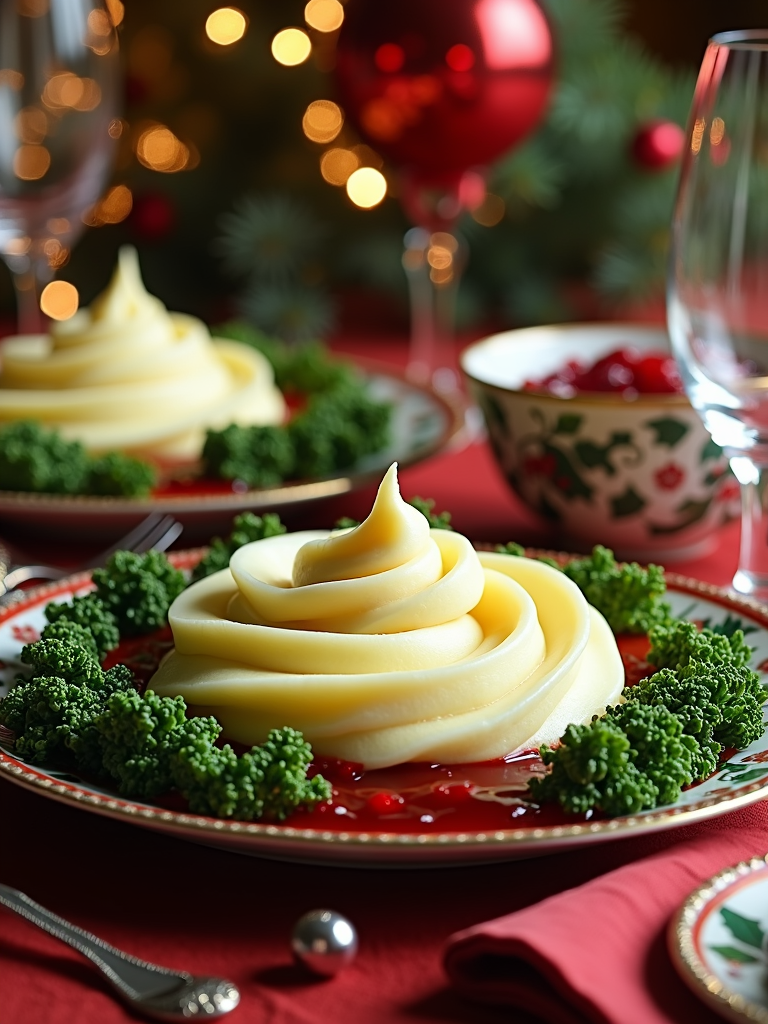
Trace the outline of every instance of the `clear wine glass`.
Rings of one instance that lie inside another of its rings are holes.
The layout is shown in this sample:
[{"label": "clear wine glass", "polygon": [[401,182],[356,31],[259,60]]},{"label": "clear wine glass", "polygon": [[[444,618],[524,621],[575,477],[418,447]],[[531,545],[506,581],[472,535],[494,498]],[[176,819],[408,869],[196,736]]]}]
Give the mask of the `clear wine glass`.
[{"label": "clear wine glass", "polygon": [[41,288],[67,260],[72,245],[84,228],[82,214],[98,200],[108,175],[119,126],[116,116],[119,77],[117,36],[107,7],[99,0],[0,0],[0,255],[11,271],[17,295],[19,333],[37,333],[44,327],[39,302]]},{"label": "clear wine glass", "polygon": [[716,443],[724,447],[742,491],[742,526],[739,566],[732,585],[737,591],[768,601],[768,29],[722,33],[713,37],[706,50],[695,90],[674,215],[668,291],[668,325],[674,352],[690,399]]}]

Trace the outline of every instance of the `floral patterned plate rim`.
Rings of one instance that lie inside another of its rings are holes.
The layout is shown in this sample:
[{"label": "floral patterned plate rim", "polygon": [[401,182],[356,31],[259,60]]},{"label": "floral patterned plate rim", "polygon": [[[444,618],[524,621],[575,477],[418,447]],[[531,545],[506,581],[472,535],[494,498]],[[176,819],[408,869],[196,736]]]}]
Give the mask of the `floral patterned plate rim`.
[{"label": "floral patterned plate rim", "polygon": [[705,882],[690,895],[670,923],[668,942],[673,961],[683,980],[710,1008],[732,1021],[768,1023],[768,855],[727,867]]},{"label": "floral patterned plate rim", "polygon": [[[679,827],[732,811],[768,796],[768,733],[749,747],[732,755],[710,779],[685,791],[676,804],[620,818],[476,831],[405,832],[349,829],[344,831],[279,824],[222,820],[126,798],[64,772],[24,762],[0,739],[0,777],[72,806],[190,840],[253,855],[288,860],[377,866],[386,865],[426,866],[443,863],[466,864],[532,857],[580,845]],[[739,620],[755,650],[753,664],[757,671],[768,677],[768,607],[747,598],[736,597],[715,586],[668,573],[669,597],[675,614],[713,625]],[[48,601],[88,589],[89,574],[82,574],[28,591],[0,611],[0,695],[14,674],[13,662],[23,644],[35,639],[44,623],[43,608]],[[172,560],[182,569],[196,564],[201,550],[175,553]]]}]

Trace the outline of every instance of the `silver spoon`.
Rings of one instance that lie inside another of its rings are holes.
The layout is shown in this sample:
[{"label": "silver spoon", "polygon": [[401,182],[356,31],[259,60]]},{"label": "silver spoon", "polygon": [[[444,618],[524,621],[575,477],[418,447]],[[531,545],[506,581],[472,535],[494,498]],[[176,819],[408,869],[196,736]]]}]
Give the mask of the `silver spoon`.
[{"label": "silver spoon", "polygon": [[227,1014],[239,1004],[240,992],[233,983],[222,979],[194,976],[145,962],[110,945],[96,936],[71,924],[36,903],[23,893],[0,883],[0,903],[50,934],[74,948],[89,959],[102,971],[124,999],[149,1016],[162,1020],[177,1021],[185,1018],[214,1019]]}]

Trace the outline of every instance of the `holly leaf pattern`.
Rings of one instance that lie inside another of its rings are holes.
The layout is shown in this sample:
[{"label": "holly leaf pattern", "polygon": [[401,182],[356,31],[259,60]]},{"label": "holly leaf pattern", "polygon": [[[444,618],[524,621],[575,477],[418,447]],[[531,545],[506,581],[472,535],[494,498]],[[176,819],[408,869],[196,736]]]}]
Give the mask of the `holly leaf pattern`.
[{"label": "holly leaf pattern", "polygon": [[702,448],[699,459],[701,463],[711,460],[718,459],[722,454],[722,448],[714,442],[713,438],[709,438]]},{"label": "holly leaf pattern", "polygon": [[618,518],[632,515],[642,510],[648,502],[629,485],[623,494],[611,499],[611,504],[612,514],[614,518]]},{"label": "holly leaf pattern", "polygon": [[765,935],[757,920],[744,917],[726,907],[722,907],[720,911],[724,924],[736,940],[761,951]]},{"label": "holly leaf pattern", "polygon": [[571,435],[577,433],[582,423],[583,417],[578,414],[561,414],[558,418],[553,433]]},{"label": "holly leaf pattern", "polygon": [[607,475],[615,475],[615,469],[609,461],[607,457],[611,449],[610,445],[602,447],[590,441],[579,441],[574,446],[574,451],[584,466],[590,469],[600,467],[604,469]]},{"label": "holly leaf pattern", "polygon": [[685,423],[679,420],[669,417],[664,417],[659,419],[647,422],[645,425],[653,430],[655,434],[654,440],[654,444],[667,446],[671,449],[677,445],[689,431],[689,426]]},{"label": "holly leaf pattern", "polygon": [[736,947],[730,946],[709,946],[710,950],[717,953],[730,962],[738,964],[751,964],[756,963],[761,959],[753,955]]}]

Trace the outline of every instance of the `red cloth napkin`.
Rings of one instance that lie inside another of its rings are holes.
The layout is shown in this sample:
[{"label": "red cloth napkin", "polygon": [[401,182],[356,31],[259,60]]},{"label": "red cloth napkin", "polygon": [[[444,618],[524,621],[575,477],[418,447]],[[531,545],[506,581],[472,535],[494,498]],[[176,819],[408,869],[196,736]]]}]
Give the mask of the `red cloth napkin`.
[{"label": "red cloth napkin", "polygon": [[665,945],[666,926],[674,912],[695,887],[725,867],[768,852],[765,803],[753,806],[739,829],[729,828],[729,817],[706,823],[691,841],[673,846],[521,910],[454,934],[445,949],[445,967],[455,987],[467,996],[488,1002],[505,1004],[547,1024],[668,1024],[672,1022],[717,1020],[676,981]]}]

